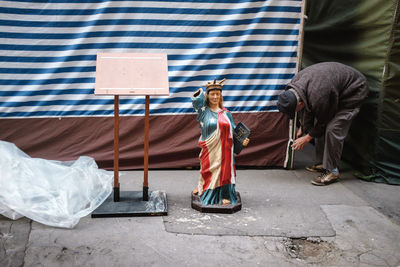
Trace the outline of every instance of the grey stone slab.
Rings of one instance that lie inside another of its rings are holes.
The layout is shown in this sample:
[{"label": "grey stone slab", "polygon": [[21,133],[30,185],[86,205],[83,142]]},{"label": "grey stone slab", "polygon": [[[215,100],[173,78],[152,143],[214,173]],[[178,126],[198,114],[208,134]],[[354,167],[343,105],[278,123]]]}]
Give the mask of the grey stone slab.
[{"label": "grey stone slab", "polygon": [[27,245],[31,228],[31,222],[29,219],[23,218],[14,221],[6,218],[0,215],[0,266],[4,267],[11,266],[22,266],[24,263],[25,250]]},{"label": "grey stone slab", "polygon": [[270,253],[269,249],[284,249],[279,244],[280,240],[276,239],[269,241],[262,237],[227,236],[187,235],[169,233],[165,231],[161,217],[133,217],[92,219],[88,216],[82,219],[74,230],[48,227],[34,222],[25,259],[25,266],[143,266],[277,266],[296,266],[296,261],[288,258],[283,254],[276,254]]},{"label": "grey stone slab", "polygon": [[[281,169],[256,170],[237,170],[237,190],[241,193],[242,205],[242,210],[233,214],[209,214],[201,213],[191,208],[191,202],[190,193],[197,183],[199,176],[199,170],[159,171],[149,171],[149,186],[151,190],[165,190],[168,195],[168,216],[163,217],[166,230],[174,233],[220,235],[280,236],[287,237],[334,236],[335,232],[320,207],[321,204],[340,204],[365,205],[363,200],[339,183],[324,187],[316,187],[310,184],[311,177],[316,174],[308,172],[302,169],[293,171]],[[136,187],[140,188],[142,180],[140,171],[133,172],[122,172],[121,188],[131,190]]]},{"label": "grey stone slab", "polygon": [[191,186],[185,187],[185,191],[179,190],[169,194],[169,215],[164,218],[166,230],[170,232],[192,234],[223,235],[277,236],[295,237],[314,236],[333,236],[335,233],[320,208],[319,202],[314,200],[320,195],[310,184],[298,178],[292,171],[280,170],[238,170],[237,190],[241,193],[242,205],[242,210],[234,214],[207,214],[198,212],[190,207],[190,192],[196,185],[199,171],[186,172],[178,174],[174,178],[180,186],[184,183],[183,179],[187,180],[190,175]]},{"label": "grey stone slab", "polygon": [[355,179],[355,177],[350,171],[342,175],[341,184],[350,190],[355,194],[364,200],[370,205],[385,215],[393,221],[400,225],[400,186],[391,185],[387,184],[370,182],[358,179]]},{"label": "grey stone slab", "polygon": [[336,232],[335,243],[338,248],[342,251],[341,253],[348,263],[354,264],[358,266],[399,266],[400,262],[400,226],[394,223],[373,208],[368,206],[359,206],[357,207],[345,205],[323,205],[322,208],[327,215],[329,220]]}]

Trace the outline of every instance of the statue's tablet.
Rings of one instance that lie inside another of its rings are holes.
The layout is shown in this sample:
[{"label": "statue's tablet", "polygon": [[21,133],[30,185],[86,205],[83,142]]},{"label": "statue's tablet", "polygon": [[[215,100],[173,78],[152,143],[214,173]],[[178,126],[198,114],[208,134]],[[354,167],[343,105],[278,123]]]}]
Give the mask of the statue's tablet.
[{"label": "statue's tablet", "polygon": [[96,71],[95,92],[96,95],[169,95],[168,72],[167,55],[160,53],[97,53]]}]

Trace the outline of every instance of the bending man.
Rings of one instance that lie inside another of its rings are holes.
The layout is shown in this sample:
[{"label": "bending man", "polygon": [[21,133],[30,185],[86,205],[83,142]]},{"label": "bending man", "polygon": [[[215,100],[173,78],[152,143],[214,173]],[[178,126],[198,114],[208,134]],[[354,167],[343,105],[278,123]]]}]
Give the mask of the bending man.
[{"label": "bending man", "polygon": [[304,109],[301,125],[297,133],[297,138],[291,147],[295,150],[302,150],[306,144],[315,139],[316,156],[317,162],[315,165],[306,167],[307,171],[320,172],[322,174],[310,182],[315,185],[326,185],[335,182],[339,179],[339,175],[338,164],[341,157],[344,141],[354,117],[358,114],[361,103],[367,96],[368,90],[365,77],[360,72],[353,68],[336,62],[324,62],[307,67],[294,76],[291,82],[286,86],[286,90],[279,95],[277,105],[280,111],[293,119],[296,112]]}]

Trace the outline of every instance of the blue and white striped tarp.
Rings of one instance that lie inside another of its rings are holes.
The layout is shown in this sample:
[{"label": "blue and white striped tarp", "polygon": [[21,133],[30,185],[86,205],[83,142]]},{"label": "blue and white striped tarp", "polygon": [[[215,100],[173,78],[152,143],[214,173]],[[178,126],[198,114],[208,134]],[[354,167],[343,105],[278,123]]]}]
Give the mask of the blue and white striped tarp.
[{"label": "blue and white striped tarp", "polygon": [[[147,52],[168,54],[170,95],[166,97],[157,96],[151,97],[150,113],[155,114],[186,114],[194,112],[190,100],[191,94],[210,80],[226,78],[223,95],[225,107],[234,112],[255,112],[276,111],[275,102],[279,93],[296,72],[297,52],[301,11],[301,0],[286,1],[282,0],[257,1],[245,0],[166,0],[152,1],[118,0],[11,0],[1,1],[0,12],[0,118],[106,116],[113,115],[113,96],[94,96],[96,57],[97,52]],[[144,97],[121,96],[120,101],[120,115],[135,115],[144,113]]]}]

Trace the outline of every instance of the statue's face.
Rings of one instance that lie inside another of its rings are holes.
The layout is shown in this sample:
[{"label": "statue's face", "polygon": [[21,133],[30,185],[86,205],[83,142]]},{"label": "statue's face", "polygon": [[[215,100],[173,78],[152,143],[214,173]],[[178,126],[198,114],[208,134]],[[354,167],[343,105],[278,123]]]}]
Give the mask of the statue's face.
[{"label": "statue's face", "polygon": [[208,92],[208,96],[210,105],[214,106],[219,104],[221,96],[221,91],[219,90],[212,90]]}]

